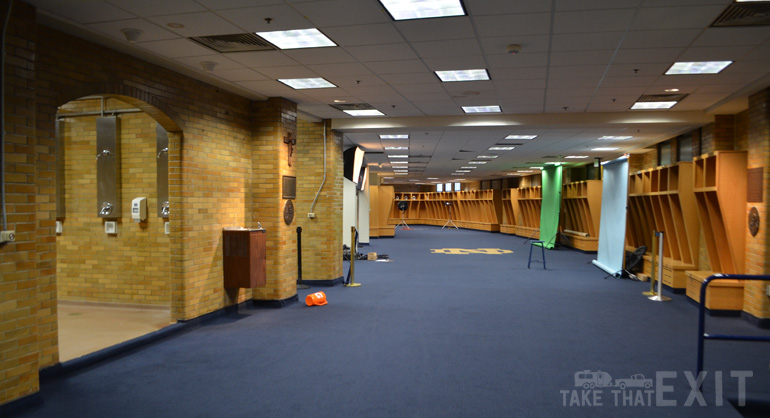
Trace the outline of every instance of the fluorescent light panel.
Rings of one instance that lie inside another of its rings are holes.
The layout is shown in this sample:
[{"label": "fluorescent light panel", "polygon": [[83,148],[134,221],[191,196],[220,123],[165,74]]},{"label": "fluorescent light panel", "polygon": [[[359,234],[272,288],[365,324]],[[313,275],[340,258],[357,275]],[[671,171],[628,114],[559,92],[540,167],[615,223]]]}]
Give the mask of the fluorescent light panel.
[{"label": "fluorescent light panel", "polygon": [[614,151],[619,149],[620,148],[612,147],[597,147],[599,148],[594,148],[590,150],[592,151]]},{"label": "fluorescent light panel", "polygon": [[464,16],[466,13],[460,0],[379,0],[383,7],[387,10],[394,20],[404,20],[459,16]]},{"label": "fluorescent light panel", "polygon": [[603,137],[599,137],[598,140],[625,140],[633,138],[633,136],[601,136]]},{"label": "fluorescent light panel", "polygon": [[732,61],[703,61],[701,62],[676,62],[666,71],[665,75],[697,74],[715,74],[720,72],[732,63]]},{"label": "fluorescent light panel", "polygon": [[332,40],[327,37],[317,29],[312,28],[302,29],[283,31],[257,32],[256,34],[274,45],[280,49],[297,49],[304,48],[327,47],[337,46]]},{"label": "fluorescent light panel", "polygon": [[408,150],[409,148],[405,146],[393,146],[389,147],[384,147],[385,150]]},{"label": "fluorescent light panel", "polygon": [[408,139],[410,135],[406,134],[384,134],[378,136],[382,139]]},{"label": "fluorescent light panel", "polygon": [[580,159],[589,158],[589,156],[571,155],[567,156],[566,156],[563,158],[570,159]]},{"label": "fluorescent light panel", "polygon": [[337,86],[326,80],[322,78],[299,78],[297,79],[278,79],[278,81],[289,86],[290,87],[296,89],[304,89],[327,88],[333,88],[337,87]]},{"label": "fluorescent light panel", "polygon": [[515,149],[515,147],[513,146],[495,146],[488,148],[488,150],[495,151],[509,151]]},{"label": "fluorescent light panel", "polygon": [[475,169],[478,167],[461,167],[461,169]]},{"label": "fluorescent light panel", "polygon": [[459,70],[437,71],[434,72],[439,78],[443,82],[478,81],[490,80],[489,75],[486,69],[469,69],[467,70]]},{"label": "fluorescent light panel", "polygon": [[484,161],[469,161],[468,164],[472,164],[479,165],[485,164],[488,162]]},{"label": "fluorescent light panel", "polygon": [[463,106],[462,108],[465,113],[501,113],[501,106],[493,105],[491,106]]},{"label": "fluorescent light panel", "polygon": [[352,116],[358,117],[359,116],[384,116],[384,114],[378,110],[374,109],[368,109],[364,110],[344,110],[344,112]]},{"label": "fluorescent light panel", "polygon": [[537,137],[537,135],[509,135],[504,138],[506,139],[524,139],[529,140],[533,139]]},{"label": "fluorescent light panel", "polygon": [[638,110],[659,109],[668,109],[672,107],[678,103],[677,101],[663,101],[659,102],[636,102],[631,108],[631,110]]},{"label": "fluorescent light panel", "polygon": [[388,158],[407,158],[410,156],[406,155],[388,155]]},{"label": "fluorescent light panel", "polygon": [[482,159],[494,159],[499,157],[496,155],[480,155],[475,158]]}]

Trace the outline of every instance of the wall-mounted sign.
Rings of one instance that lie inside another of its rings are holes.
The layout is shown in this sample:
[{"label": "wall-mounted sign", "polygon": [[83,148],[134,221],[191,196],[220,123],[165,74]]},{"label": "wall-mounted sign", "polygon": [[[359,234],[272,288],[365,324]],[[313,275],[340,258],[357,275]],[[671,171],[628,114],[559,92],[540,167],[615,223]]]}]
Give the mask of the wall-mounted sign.
[{"label": "wall-mounted sign", "polygon": [[290,176],[282,176],[282,199],[296,199],[296,177]]},{"label": "wall-mounted sign", "polygon": [[752,236],[756,236],[759,230],[760,224],[760,217],[758,211],[756,207],[751,207],[748,218],[748,224],[749,230]]},{"label": "wall-mounted sign", "polygon": [[284,220],[287,225],[291,224],[294,218],[294,208],[293,204],[291,200],[287,200],[284,207]]}]

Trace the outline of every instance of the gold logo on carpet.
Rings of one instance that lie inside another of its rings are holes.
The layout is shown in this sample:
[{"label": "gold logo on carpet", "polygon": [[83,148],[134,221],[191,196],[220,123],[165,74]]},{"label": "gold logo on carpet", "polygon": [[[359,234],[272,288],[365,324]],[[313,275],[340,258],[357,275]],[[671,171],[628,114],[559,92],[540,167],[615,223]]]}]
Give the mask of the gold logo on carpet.
[{"label": "gold logo on carpet", "polygon": [[514,252],[511,250],[492,248],[465,249],[457,248],[445,248],[443,249],[431,249],[431,253],[436,254],[449,254],[456,255],[479,254],[497,255],[506,254],[510,254]]}]

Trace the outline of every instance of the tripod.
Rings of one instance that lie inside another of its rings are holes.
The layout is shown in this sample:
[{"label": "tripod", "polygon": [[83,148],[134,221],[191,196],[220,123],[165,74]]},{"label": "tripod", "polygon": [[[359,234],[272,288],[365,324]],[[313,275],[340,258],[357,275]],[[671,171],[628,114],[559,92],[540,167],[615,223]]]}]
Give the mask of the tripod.
[{"label": "tripod", "polygon": [[447,203],[447,205],[449,209],[449,220],[443,225],[442,230],[448,227],[454,227],[455,229],[459,229],[452,219],[452,208],[451,204]]},{"label": "tripod", "polygon": [[400,225],[402,230],[411,230],[411,229],[407,223],[406,223],[404,218],[405,216],[405,210],[401,210],[401,220],[397,226],[396,224],[396,228],[398,228]]}]

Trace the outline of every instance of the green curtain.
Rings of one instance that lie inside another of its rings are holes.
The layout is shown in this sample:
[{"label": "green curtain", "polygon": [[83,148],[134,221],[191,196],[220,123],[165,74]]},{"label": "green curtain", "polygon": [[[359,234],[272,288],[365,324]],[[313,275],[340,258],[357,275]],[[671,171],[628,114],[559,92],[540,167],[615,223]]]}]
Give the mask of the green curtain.
[{"label": "green curtain", "polygon": [[561,200],[562,180],[562,166],[548,166],[543,169],[541,173],[542,177],[542,197],[540,227],[540,237],[546,249],[553,249],[557,238]]}]

